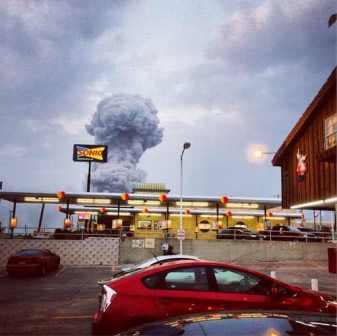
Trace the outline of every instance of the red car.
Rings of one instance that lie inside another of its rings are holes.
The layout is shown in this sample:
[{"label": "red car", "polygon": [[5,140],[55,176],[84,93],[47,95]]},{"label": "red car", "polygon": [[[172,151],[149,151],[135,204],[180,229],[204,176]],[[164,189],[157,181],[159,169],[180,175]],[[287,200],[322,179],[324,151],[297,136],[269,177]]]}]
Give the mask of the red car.
[{"label": "red car", "polygon": [[334,297],[319,293],[305,290],[281,282],[263,274],[225,263],[208,261],[181,261],[168,264],[151,267],[145,270],[134,272],[107,282],[103,287],[98,312],[94,315],[93,324],[93,334],[107,333],[111,335],[120,331],[142,323],[153,321],[185,314],[234,309],[263,309],[296,310],[335,313],[337,305]]},{"label": "red car", "polygon": [[45,275],[47,272],[57,270],[60,264],[60,257],[57,255],[46,249],[25,249],[19,251],[14,255],[10,256],[7,263],[7,271],[9,275],[17,275],[38,274]]}]

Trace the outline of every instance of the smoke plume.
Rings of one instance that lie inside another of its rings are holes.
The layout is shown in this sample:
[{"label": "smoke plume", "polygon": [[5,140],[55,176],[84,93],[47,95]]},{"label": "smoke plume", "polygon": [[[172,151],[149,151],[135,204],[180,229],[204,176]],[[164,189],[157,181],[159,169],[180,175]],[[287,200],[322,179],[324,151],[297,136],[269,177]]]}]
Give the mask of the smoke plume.
[{"label": "smoke plume", "polygon": [[120,94],[110,96],[99,103],[91,121],[86,127],[88,133],[94,136],[96,144],[103,144],[108,146],[108,162],[100,164],[93,165],[93,173],[92,182],[93,190],[99,192],[127,192],[131,191],[134,184],[145,180],[146,174],[143,170],[138,169],[137,165],[141,157],[146,150],[157,145],[162,141],[163,133],[163,129],[159,127],[159,120],[157,116],[158,112],[151,101],[136,95],[128,95]]}]

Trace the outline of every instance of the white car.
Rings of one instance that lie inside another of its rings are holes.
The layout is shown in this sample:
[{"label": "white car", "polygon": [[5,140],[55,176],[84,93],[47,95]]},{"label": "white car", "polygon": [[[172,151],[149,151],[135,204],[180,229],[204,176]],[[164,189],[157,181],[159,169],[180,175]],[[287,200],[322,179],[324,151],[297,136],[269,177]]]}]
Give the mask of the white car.
[{"label": "white car", "polygon": [[[184,260],[201,260],[198,257],[189,255],[163,255],[159,256],[155,256],[152,258],[144,261],[138,264],[126,264],[121,266],[120,270],[113,273],[113,278],[116,278],[133,272],[138,271],[157,264],[163,264],[169,262]],[[97,282],[100,285],[104,284],[107,280],[102,280]]]},{"label": "white car", "polygon": [[[193,256],[182,254],[174,254],[172,255],[154,256],[153,258],[145,260],[138,264],[124,264],[120,269],[120,270],[113,272],[112,277],[113,278],[118,278],[126,274],[127,274],[141,270],[154,265],[163,264],[169,262],[183,260],[200,260],[200,258]],[[102,286],[107,282],[111,280],[111,279],[107,280],[101,280],[97,281],[98,286]]]},{"label": "white car", "polygon": [[[183,260],[201,260],[198,257],[189,255],[162,255],[160,256],[155,256],[152,258],[144,261],[138,264],[134,264],[122,265],[121,269],[118,271],[114,272],[112,277],[114,278],[118,278],[136,271],[139,271],[146,268],[154,265]],[[113,279],[108,279],[110,280],[99,280],[97,283],[101,289],[101,296],[103,293],[103,286],[108,282],[112,280]]]},{"label": "white car", "polygon": [[124,265],[121,267],[121,271],[124,272],[128,272],[136,270],[144,269],[151,266],[158,264],[163,264],[169,262],[184,260],[201,260],[198,257],[189,255],[163,255],[161,256],[157,256],[150,259],[144,261],[138,264],[134,264]]}]

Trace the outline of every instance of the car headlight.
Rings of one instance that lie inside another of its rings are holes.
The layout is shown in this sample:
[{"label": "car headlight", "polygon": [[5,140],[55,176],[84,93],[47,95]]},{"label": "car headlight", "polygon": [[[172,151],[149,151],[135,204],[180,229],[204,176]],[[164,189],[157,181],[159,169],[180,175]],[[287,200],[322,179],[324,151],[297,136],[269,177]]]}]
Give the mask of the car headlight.
[{"label": "car headlight", "polygon": [[103,285],[102,290],[102,295],[100,303],[100,310],[101,312],[105,312],[111,303],[114,297],[116,296],[117,292],[112,289],[106,285]]}]

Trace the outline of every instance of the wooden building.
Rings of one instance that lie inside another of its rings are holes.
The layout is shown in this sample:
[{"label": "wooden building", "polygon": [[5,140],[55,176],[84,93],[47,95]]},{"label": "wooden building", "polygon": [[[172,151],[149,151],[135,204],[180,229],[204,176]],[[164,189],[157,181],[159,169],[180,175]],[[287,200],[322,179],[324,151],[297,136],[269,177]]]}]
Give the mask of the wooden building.
[{"label": "wooden building", "polygon": [[274,166],[280,166],[282,179],[282,207],[284,208],[333,210],[337,201],[336,178],[336,140],[337,124],[336,101],[336,68],[335,68],[299,120],[275,155],[272,162]]}]

